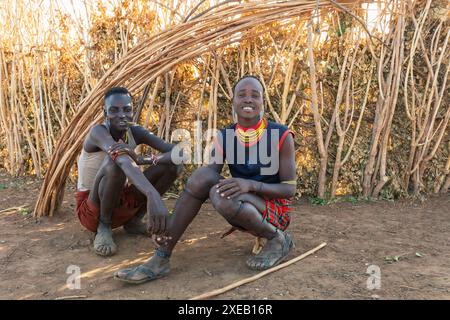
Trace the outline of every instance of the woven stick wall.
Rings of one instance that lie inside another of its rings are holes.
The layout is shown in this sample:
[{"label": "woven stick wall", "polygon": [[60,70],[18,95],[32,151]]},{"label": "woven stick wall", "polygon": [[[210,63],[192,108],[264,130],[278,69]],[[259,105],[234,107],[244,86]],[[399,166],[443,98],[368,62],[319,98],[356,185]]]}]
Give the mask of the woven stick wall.
[{"label": "woven stick wall", "polygon": [[[254,29],[258,26],[258,32],[263,32],[270,29],[270,23],[281,21],[311,13],[314,9],[336,6],[335,1],[299,0],[293,1],[265,1],[240,4],[229,4],[215,8],[200,15],[187,22],[165,31],[137,45],[125,56],[108,70],[92,91],[78,106],[78,111],[59,139],[48,168],[34,211],[34,216],[52,216],[59,207],[62,197],[66,180],[71,168],[79,153],[85,137],[92,125],[101,122],[103,118],[102,108],[104,92],[109,88],[115,86],[125,86],[135,95],[139,95],[145,87],[159,76],[170,70],[179,63],[224,46],[256,36]],[[337,8],[347,7],[361,3],[361,1],[340,0]]]}]

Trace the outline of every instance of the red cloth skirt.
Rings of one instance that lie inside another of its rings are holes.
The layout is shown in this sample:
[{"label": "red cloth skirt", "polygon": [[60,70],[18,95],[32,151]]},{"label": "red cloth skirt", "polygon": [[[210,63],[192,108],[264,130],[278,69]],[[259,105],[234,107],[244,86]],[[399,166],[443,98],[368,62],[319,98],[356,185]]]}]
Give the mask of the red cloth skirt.
[{"label": "red cloth skirt", "polygon": [[278,229],[282,230],[282,231],[286,230],[289,225],[290,221],[290,217],[289,213],[292,209],[292,199],[286,199],[278,198],[276,199],[269,199],[271,200],[266,199],[266,210],[262,214],[263,218],[264,218]]},{"label": "red cloth skirt", "polygon": [[[276,199],[265,199],[266,205],[265,211],[261,213],[263,219],[264,219],[273,225],[278,229],[285,231],[289,225],[290,221],[290,215],[289,213],[292,209],[292,199],[274,198]],[[230,234],[236,230],[238,230],[250,233],[256,236],[252,231],[246,230],[238,226],[231,226],[233,227],[222,235],[222,238]]]},{"label": "red cloth skirt", "polygon": [[[145,205],[137,196],[135,191],[136,189],[131,186],[125,186],[120,195],[120,200],[119,207],[113,209],[112,220],[112,228],[116,228],[124,225],[136,215],[141,207]],[[89,190],[85,191],[78,191],[75,193],[76,201],[76,213],[82,225],[89,230],[93,232],[97,231],[98,224],[100,213],[100,208],[88,198],[89,194]]]}]

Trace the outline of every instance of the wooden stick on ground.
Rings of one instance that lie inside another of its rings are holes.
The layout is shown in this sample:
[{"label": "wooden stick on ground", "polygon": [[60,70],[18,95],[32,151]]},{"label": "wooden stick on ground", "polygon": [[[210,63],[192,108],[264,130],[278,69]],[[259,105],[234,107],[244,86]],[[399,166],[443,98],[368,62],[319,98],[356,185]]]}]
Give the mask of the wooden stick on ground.
[{"label": "wooden stick on ground", "polygon": [[0,210],[0,213],[11,212],[17,211],[28,208],[30,206],[28,205],[22,205],[24,206],[15,207],[11,207],[6,209]]},{"label": "wooden stick on ground", "polygon": [[76,299],[87,298],[87,296],[85,295],[74,295],[72,296],[68,296],[56,297],[55,300],[65,300]]},{"label": "wooden stick on ground", "polygon": [[264,271],[254,276],[240,280],[229,285],[223,288],[208,292],[190,299],[191,300],[201,300],[208,299],[221,294],[228,291],[240,286],[256,280],[270,273],[277,271],[290,265],[314,253],[322,248],[327,245],[325,242],[315,248],[297,257],[290,260],[279,265]]}]

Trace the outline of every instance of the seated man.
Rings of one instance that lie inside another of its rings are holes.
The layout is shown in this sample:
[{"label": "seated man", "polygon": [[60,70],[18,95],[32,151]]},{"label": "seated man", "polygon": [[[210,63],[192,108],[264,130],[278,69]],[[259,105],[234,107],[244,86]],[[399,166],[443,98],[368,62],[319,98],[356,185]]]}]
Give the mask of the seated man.
[{"label": "seated man", "polygon": [[[209,197],[214,207],[234,228],[249,232],[259,237],[267,239],[267,243],[261,251],[247,260],[247,264],[251,269],[260,270],[271,268],[285,259],[293,246],[293,242],[289,234],[285,232],[289,224],[290,203],[296,191],[296,174],[294,140],[288,127],[263,119],[263,87],[257,78],[247,75],[238,81],[233,91],[233,109],[238,122],[222,130],[213,152],[215,161],[205,167],[197,169],[188,180],[186,187],[177,202],[171,219],[166,238],[161,241],[152,258],[139,267],[120,270],[115,274],[115,278],[130,283],[141,283],[167,275],[170,271],[169,260],[172,251],[178,240],[199,211],[204,201]],[[220,174],[223,164],[224,159],[228,164],[232,178],[224,179]],[[276,165],[271,169],[264,155],[269,155],[270,162]]]},{"label": "seated man", "polygon": [[[105,122],[91,128],[84,142],[78,162],[78,180],[76,198],[77,203],[76,212],[82,225],[92,232],[96,232],[94,243],[94,249],[97,254],[104,256],[115,255],[117,248],[112,236],[112,229],[121,226],[129,233],[138,233],[165,234],[168,212],[160,196],[167,190],[177,177],[180,167],[173,164],[170,155],[173,145],[165,142],[142,127],[131,123],[133,115],[131,95],[126,88],[116,87],[106,91],[104,102]],[[133,149],[139,144],[144,144],[160,151],[160,155],[137,156]],[[149,224],[148,229],[141,220],[147,211],[149,215]],[[151,165],[142,172],[138,165]]]}]

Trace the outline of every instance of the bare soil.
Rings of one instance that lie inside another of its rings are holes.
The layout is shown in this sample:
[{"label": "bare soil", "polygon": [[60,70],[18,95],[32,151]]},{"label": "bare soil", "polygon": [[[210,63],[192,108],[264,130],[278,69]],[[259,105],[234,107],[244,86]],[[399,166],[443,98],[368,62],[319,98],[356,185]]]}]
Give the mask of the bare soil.
[{"label": "bare soil", "polygon": [[[74,184],[69,184],[65,193],[65,199],[60,213],[52,218],[34,219],[31,214],[42,181],[31,178],[11,178],[0,170],[0,299],[65,299],[76,296],[80,299],[186,299],[224,286],[258,273],[247,268],[245,262],[253,245],[253,237],[238,231],[223,239],[219,237],[229,226],[208,203],[204,205],[197,218],[186,232],[174,252],[171,264],[173,272],[166,278],[135,286],[113,280],[113,273],[120,268],[141,263],[151,256],[155,247],[147,237],[127,235],[121,227],[115,231],[115,239],[119,249],[118,254],[110,258],[99,257],[92,252],[93,234],[83,229],[74,213]],[[450,198],[447,194],[431,197],[424,201],[402,200],[394,202],[380,201],[340,202],[325,206],[312,206],[306,198],[296,202],[289,229],[295,240],[296,247],[289,257],[293,258],[326,241],[327,246],[303,260],[251,283],[220,295],[221,299],[450,299]],[[70,290],[66,283],[68,278],[67,267],[77,265],[81,271],[81,289]],[[380,267],[380,289],[369,290],[367,268],[373,265]],[[166,201],[169,208],[173,208],[175,200],[171,199]],[[5,210],[9,208],[26,206],[26,208]]]}]

